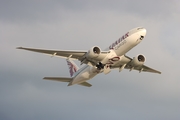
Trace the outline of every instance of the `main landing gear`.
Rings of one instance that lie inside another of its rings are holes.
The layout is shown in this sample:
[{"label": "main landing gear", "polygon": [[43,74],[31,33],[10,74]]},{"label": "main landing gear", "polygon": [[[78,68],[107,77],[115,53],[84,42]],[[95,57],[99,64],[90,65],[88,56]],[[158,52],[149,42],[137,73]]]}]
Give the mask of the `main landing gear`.
[{"label": "main landing gear", "polygon": [[105,64],[103,64],[100,62],[95,66],[99,69],[98,70],[104,69]]}]

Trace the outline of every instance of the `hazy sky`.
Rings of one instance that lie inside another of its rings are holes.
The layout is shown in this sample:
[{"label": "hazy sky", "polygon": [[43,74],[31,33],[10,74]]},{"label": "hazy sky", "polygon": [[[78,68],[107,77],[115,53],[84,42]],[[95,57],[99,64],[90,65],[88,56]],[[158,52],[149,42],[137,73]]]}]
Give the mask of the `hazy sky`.
[{"label": "hazy sky", "polygon": [[[41,120],[102,120],[157,120],[180,120],[180,77],[179,72],[180,50],[179,43],[180,38],[179,34],[180,18],[180,0],[150,0],[152,1],[136,0],[133,1],[129,0],[75,0],[71,1],[63,0],[33,0],[29,1],[21,0],[1,0],[0,3],[0,93],[0,120],[30,120],[34,119]],[[129,72],[127,69],[119,73],[117,69],[112,71],[107,75],[101,74],[89,81],[93,86],[89,88],[76,85],[67,88],[67,83],[48,81],[41,80],[46,76],[69,76],[68,68],[64,59],[54,57],[54,58],[41,54],[15,49],[18,46],[51,49],[82,50],[87,50],[94,46],[98,46],[102,49],[107,47],[125,33],[131,29],[139,26],[144,26],[147,30],[147,34],[144,40],[137,46],[127,53],[128,56],[133,57],[139,54],[144,54],[146,57],[146,63],[145,64],[162,72],[162,74],[142,73],[140,74],[136,71]]]}]

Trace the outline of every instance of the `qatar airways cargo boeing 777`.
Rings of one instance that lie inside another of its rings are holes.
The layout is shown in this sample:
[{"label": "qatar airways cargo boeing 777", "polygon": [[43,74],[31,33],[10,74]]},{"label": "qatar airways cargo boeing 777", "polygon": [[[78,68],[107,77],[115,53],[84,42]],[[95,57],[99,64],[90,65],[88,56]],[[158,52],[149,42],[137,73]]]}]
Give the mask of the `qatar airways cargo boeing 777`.
[{"label": "qatar airways cargo boeing 777", "polygon": [[[54,50],[37,49],[31,48],[19,47],[16,49],[22,49],[31,51],[36,52],[48,54],[52,56],[58,56],[66,58],[68,66],[69,66],[70,77],[44,77],[44,79],[48,80],[52,80],[64,82],[68,82],[68,86],[70,86],[76,84],[86,86],[88,87],[93,86],[86,81],[101,73],[108,74],[111,70],[112,69],[118,68],[120,73],[123,69],[136,70],[140,72],[148,72],[157,73],[161,74],[162,73],[149,67],[145,65],[144,66],[145,58],[143,55],[138,55],[135,57],[131,58],[125,55],[126,53],[138,44],[143,40],[146,34],[146,29],[141,27],[139,27],[133,29],[126,33],[120,38],[110,45],[106,50],[102,51],[101,50],[98,46],[95,46],[88,50],[82,51],[80,51]],[[79,69],[76,64],[72,61],[72,59],[76,59],[80,61],[82,65],[83,64],[87,64],[86,65]]]}]

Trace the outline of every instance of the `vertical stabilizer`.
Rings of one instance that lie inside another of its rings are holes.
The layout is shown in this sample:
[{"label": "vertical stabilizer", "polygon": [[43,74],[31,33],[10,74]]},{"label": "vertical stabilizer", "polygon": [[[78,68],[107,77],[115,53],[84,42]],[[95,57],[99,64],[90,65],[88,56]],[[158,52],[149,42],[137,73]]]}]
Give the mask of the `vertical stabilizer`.
[{"label": "vertical stabilizer", "polygon": [[73,76],[75,72],[77,72],[79,68],[78,67],[72,60],[66,59],[68,67],[69,67],[69,71],[71,78]]}]

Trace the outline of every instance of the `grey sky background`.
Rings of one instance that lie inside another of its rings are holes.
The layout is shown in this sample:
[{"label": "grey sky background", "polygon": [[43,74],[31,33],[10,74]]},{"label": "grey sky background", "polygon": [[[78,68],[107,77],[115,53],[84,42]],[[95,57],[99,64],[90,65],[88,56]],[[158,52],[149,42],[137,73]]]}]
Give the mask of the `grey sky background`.
[{"label": "grey sky background", "polygon": [[[136,0],[132,1],[128,0],[116,0],[110,1],[104,0],[93,0],[89,1],[83,0],[76,0],[72,1],[62,0],[47,0],[39,1],[33,0],[29,1],[19,0],[14,1],[0,0],[0,54],[1,58],[0,67],[0,119],[5,120],[27,120],[38,119],[47,120],[51,119],[70,120],[77,120],[81,119],[90,120],[97,120],[101,119],[106,120],[110,119],[115,120],[123,119],[128,120],[161,120],[180,120],[180,82],[179,67],[180,53],[179,43],[180,38],[179,33],[180,19],[179,15],[180,11],[180,2],[177,0],[154,0],[150,1]],[[146,57],[146,65],[156,69],[162,71],[162,75],[147,73],[139,73],[135,71],[130,72],[126,69],[120,73],[116,70],[111,71],[111,73],[107,75],[100,74],[88,82],[94,85],[90,88],[75,85],[68,88],[66,83],[47,81],[41,79],[46,76],[69,76],[68,68],[64,59],[58,58],[54,58],[41,54],[15,49],[20,46],[29,47],[51,49],[82,50],[87,50],[96,45],[102,48],[103,50],[129,30],[140,25],[147,29],[147,34],[144,40],[137,46],[127,53],[128,56],[133,57],[139,54],[144,54]]]}]

